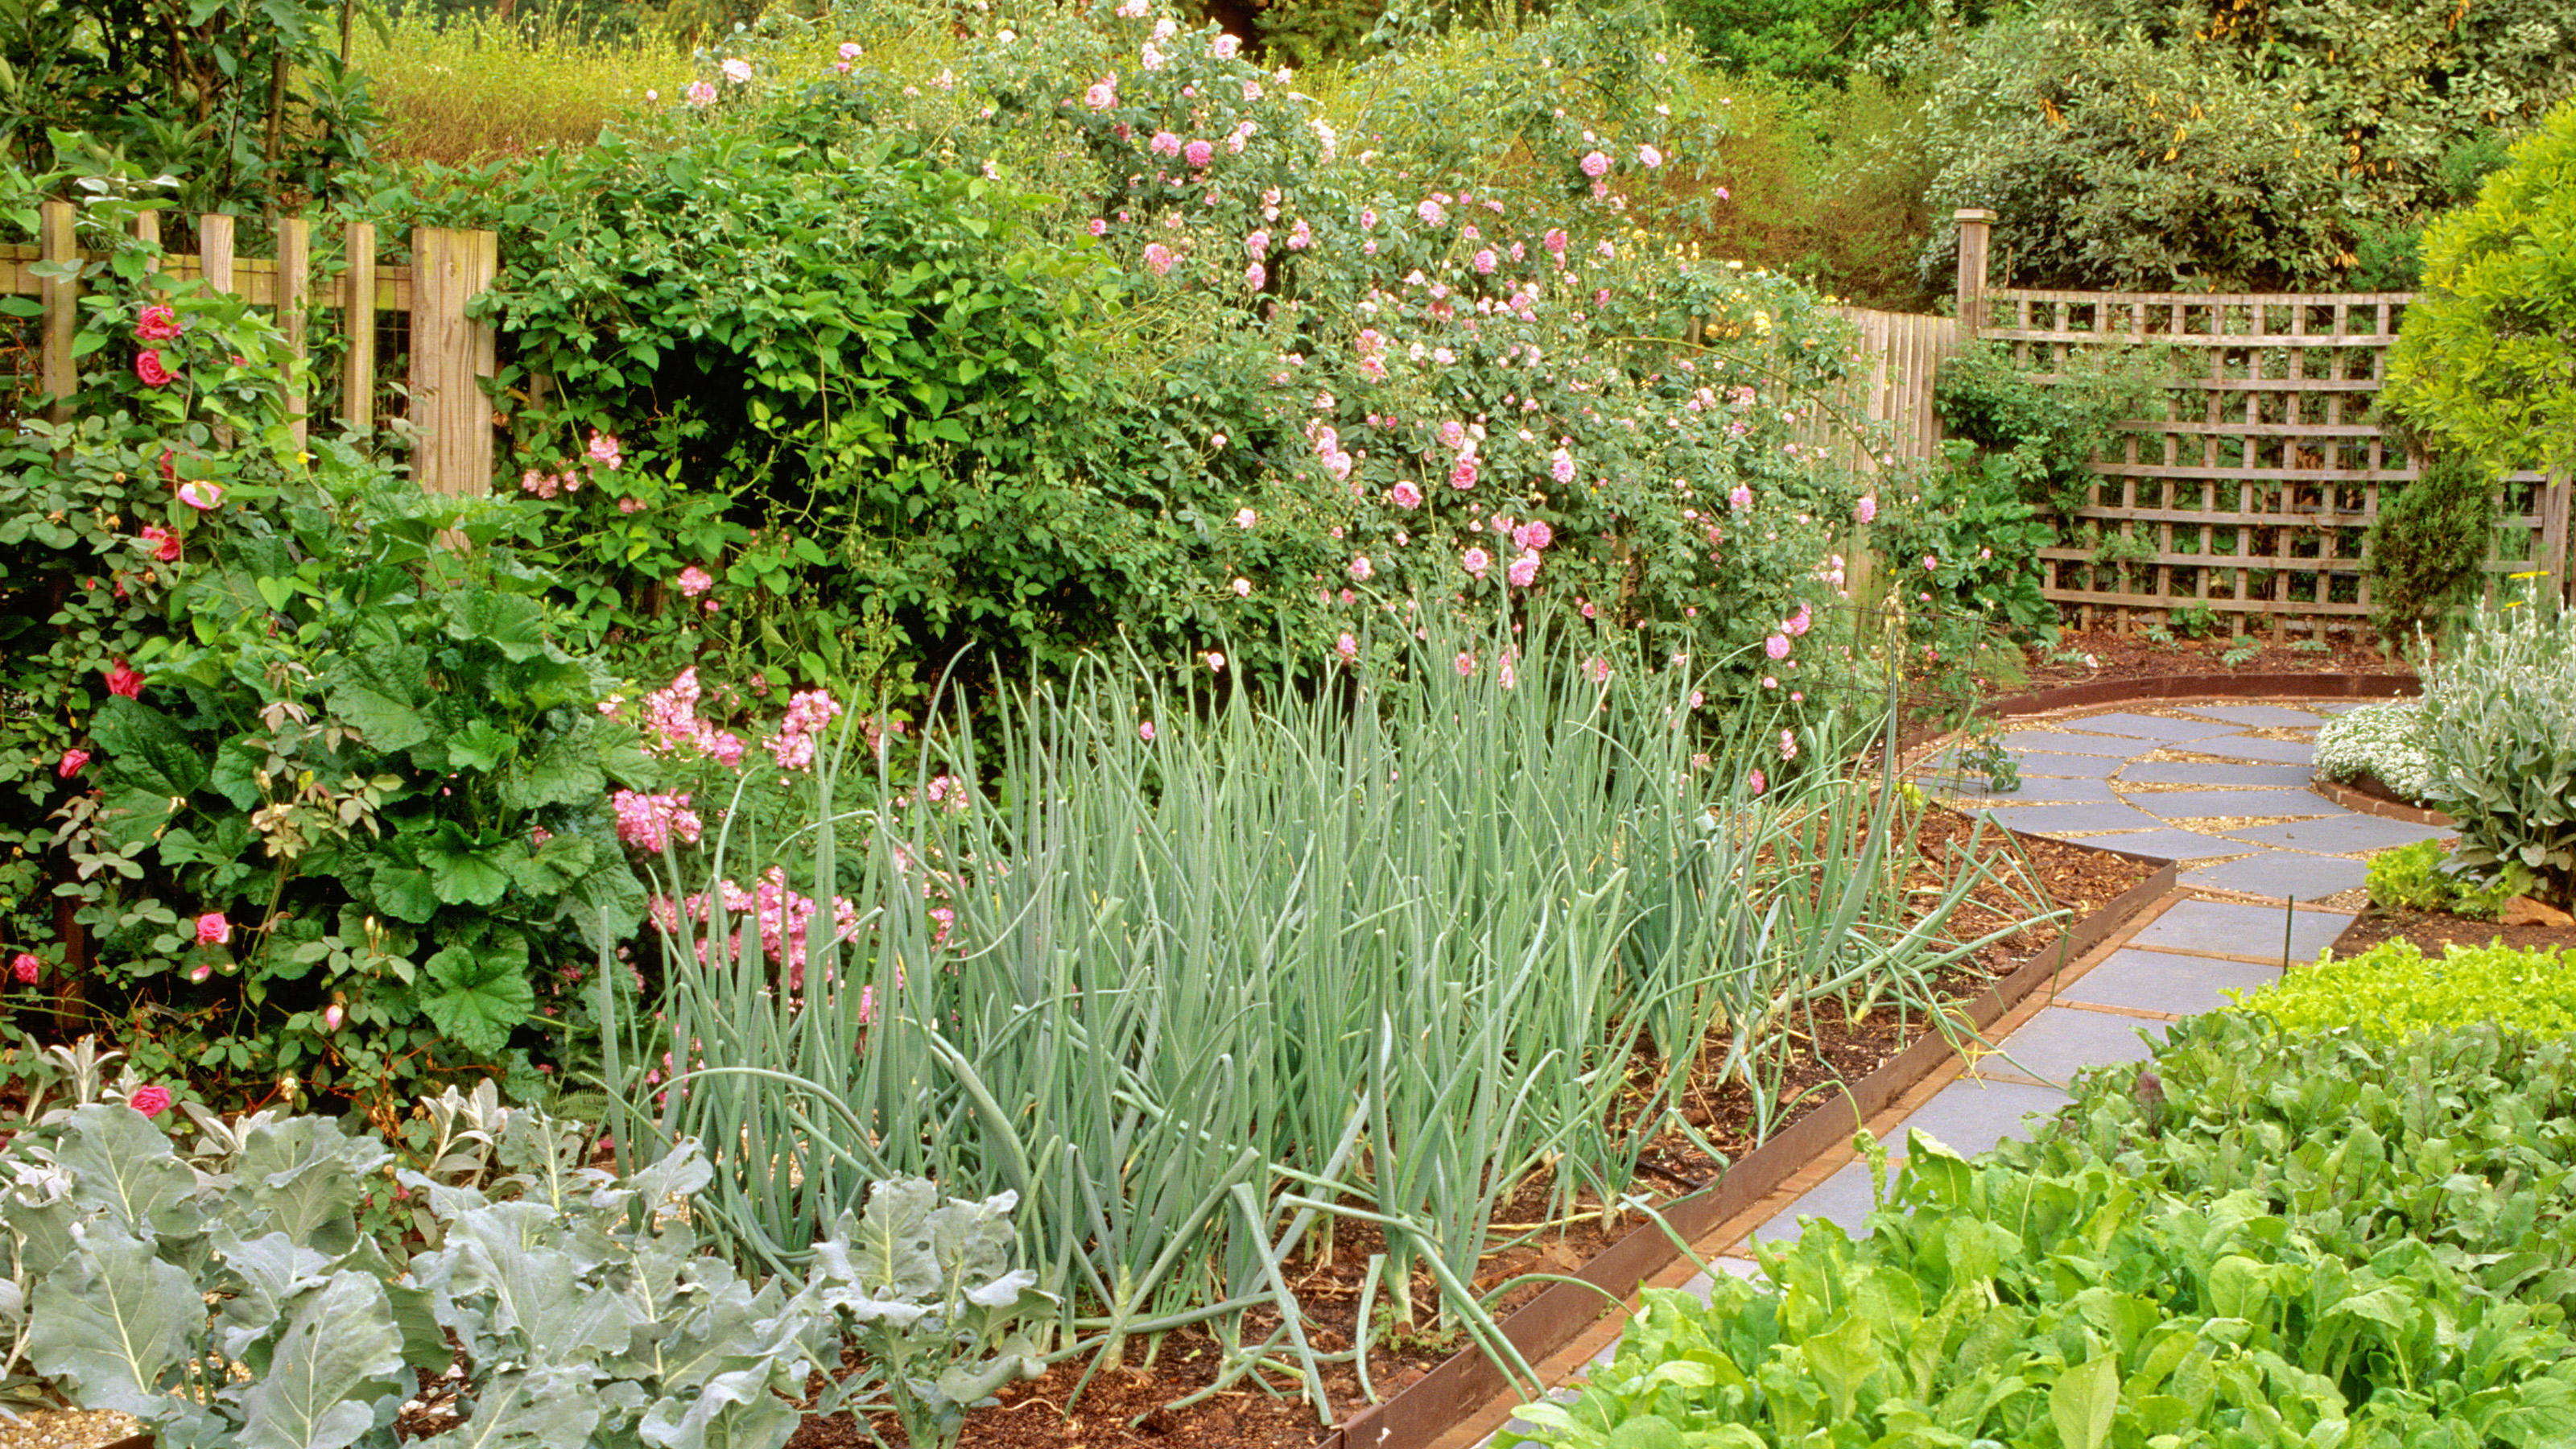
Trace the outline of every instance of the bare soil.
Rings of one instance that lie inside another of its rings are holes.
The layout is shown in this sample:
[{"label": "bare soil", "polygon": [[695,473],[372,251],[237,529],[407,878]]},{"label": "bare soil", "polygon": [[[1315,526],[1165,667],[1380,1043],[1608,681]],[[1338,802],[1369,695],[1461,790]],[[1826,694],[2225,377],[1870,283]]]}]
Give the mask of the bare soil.
[{"label": "bare soil", "polygon": [[2013,693],[2086,683],[2185,674],[2305,674],[2330,675],[2411,672],[2405,661],[2361,640],[2341,635],[2328,639],[2323,650],[2266,634],[2159,642],[2139,632],[2121,633],[2104,626],[2089,630],[2066,630],[2054,646],[2033,646],[2024,650],[2026,685],[1995,681],[2000,692]]}]

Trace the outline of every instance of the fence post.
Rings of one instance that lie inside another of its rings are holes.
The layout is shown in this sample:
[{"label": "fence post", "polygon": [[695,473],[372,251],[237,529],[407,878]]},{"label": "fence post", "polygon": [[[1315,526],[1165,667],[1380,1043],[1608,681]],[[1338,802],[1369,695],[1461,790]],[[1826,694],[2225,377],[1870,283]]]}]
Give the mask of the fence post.
[{"label": "fence post", "polygon": [[1958,228],[1956,312],[1962,342],[1973,342],[1984,325],[1984,299],[1988,284],[1988,256],[1991,224],[1996,220],[1996,213],[1982,208],[1962,208],[1953,213]]},{"label": "fence post", "polygon": [[[75,276],[43,279],[39,287],[43,317],[41,344],[41,386],[52,399],[48,418],[57,425],[70,422],[77,376],[73,350],[77,332],[78,280]],[[70,202],[48,201],[41,203],[40,236],[43,259],[50,263],[78,263],[74,242],[76,209]]]},{"label": "fence post", "polygon": [[202,214],[198,219],[201,273],[208,291],[227,295],[235,293],[235,219],[228,214]]},{"label": "fence post", "polygon": [[375,319],[377,284],[376,280],[375,229],[372,223],[350,222],[344,232],[343,320],[346,344],[342,385],[343,424],[362,437],[372,432],[376,353]]},{"label": "fence post", "polygon": [[411,388],[413,419],[420,433],[414,452],[415,478],[426,492],[479,495],[490,492],[492,472],[492,411],[479,382],[497,374],[495,330],[466,316],[466,304],[490,286],[497,273],[496,233],[423,227],[414,232]]},{"label": "fence post", "polygon": [[298,452],[303,450],[307,441],[307,383],[304,369],[307,353],[307,313],[310,261],[310,222],[301,218],[279,218],[276,223],[276,277],[275,310],[290,351],[290,371],[282,381],[281,392],[291,434]]},{"label": "fence post", "polygon": [[2555,581],[2562,600],[2576,601],[2576,565],[2572,565],[2570,556],[2571,502],[2576,500],[2576,474],[2561,473],[2555,476],[2543,489],[2539,499],[2543,522],[2539,552],[2533,566],[2546,571]]}]

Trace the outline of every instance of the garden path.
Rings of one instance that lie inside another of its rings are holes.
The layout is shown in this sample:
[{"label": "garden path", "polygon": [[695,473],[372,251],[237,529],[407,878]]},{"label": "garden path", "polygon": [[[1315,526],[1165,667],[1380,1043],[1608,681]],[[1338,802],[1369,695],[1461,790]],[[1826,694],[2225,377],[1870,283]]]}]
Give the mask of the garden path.
[{"label": "garden path", "polygon": [[[1972,1156],[2070,1101],[2064,1083],[2086,1065],[2144,1059],[2171,1021],[2226,1005],[2225,992],[2269,984],[2294,962],[2310,962],[2349,925],[2352,912],[2317,903],[2358,892],[2371,854],[2446,832],[2352,811],[2308,789],[2314,732],[2325,718],[2364,702],[2167,704],[2019,721],[1999,738],[2023,774],[2020,791],[1998,795],[1956,774],[1954,751],[1935,752],[1913,774],[1926,791],[2025,832],[2179,861],[2182,884],[1996,1023],[1993,1046],[1950,1064],[1904,1095],[1867,1125],[1888,1150],[1891,1175],[1914,1128]],[[1797,1235],[1801,1218],[1825,1218],[1857,1234],[1873,1203],[1868,1164],[1847,1146],[1808,1164],[1763,1202],[1693,1246],[1715,1272],[1754,1276],[1753,1242]],[[1588,1337],[1540,1368],[1552,1383],[1575,1381],[1616,1349]],[[1682,1265],[1659,1283],[1704,1293],[1711,1280]]]}]

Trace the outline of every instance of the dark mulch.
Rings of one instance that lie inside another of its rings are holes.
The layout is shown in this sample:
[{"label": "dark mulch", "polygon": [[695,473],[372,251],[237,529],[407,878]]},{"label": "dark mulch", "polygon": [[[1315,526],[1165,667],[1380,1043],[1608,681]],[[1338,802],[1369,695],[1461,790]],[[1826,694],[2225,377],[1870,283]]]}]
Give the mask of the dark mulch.
[{"label": "dark mulch", "polygon": [[[1033,1449],[1037,1446],[1185,1445],[1210,1449],[1301,1449],[1323,1434],[1286,1374],[1261,1387],[1247,1382],[1183,1411],[1162,1407],[1213,1382],[1223,1359],[1206,1335],[1183,1331],[1166,1337],[1148,1362],[1140,1345],[1129,1364],[1096,1372],[1077,1400],[1071,1396],[1084,1366],[1070,1363],[1004,1392],[1001,1406],[974,1414],[962,1442],[973,1449]],[[1953,918],[1951,937],[1964,942],[2029,919],[2028,880],[2080,920],[2151,874],[2151,868],[2057,841],[2020,841],[1990,827],[1974,833],[1976,855],[2022,889],[1982,884]],[[1837,1008],[1797,1019],[1780,1089],[1783,1098],[1806,1106],[1835,1081],[1857,1081],[1920,1037],[1928,1022],[1883,1006],[1852,1020]],[[1324,1353],[1348,1349],[1356,1330],[1357,1285],[1368,1258],[1381,1245],[1373,1229],[1337,1224],[1329,1255],[1309,1251],[1291,1264],[1292,1284],[1310,1310],[1308,1340]],[[1529,1272],[1572,1272],[1637,1225],[1634,1219],[1605,1226],[1596,1218],[1493,1257],[1477,1277],[1481,1289]],[[1685,1095],[1685,1116],[1720,1150],[1737,1157],[1756,1144],[1750,1096],[1741,1083],[1698,1082]],[[1935,984],[1945,999],[1964,1002],[2054,936],[2055,926],[2025,929],[1979,949]],[[1676,1197],[1708,1182],[1720,1166],[1675,1135],[1657,1143],[1642,1162],[1640,1187]],[[1948,861],[1969,849],[1973,828],[1962,818],[1937,810],[1926,819],[1907,883],[1927,886],[1949,877]],[[1452,1342],[1381,1343],[1370,1355],[1372,1385],[1381,1399],[1414,1381],[1462,1345]],[[790,1449],[850,1449],[866,1439],[847,1416],[807,1419]],[[1326,1382],[1337,1422],[1366,1406],[1355,1374],[1347,1364],[1327,1371]],[[1545,1209],[1544,1189],[1534,1188],[1500,1214],[1502,1223],[1533,1223]],[[1273,1322],[1253,1314],[1246,1336],[1263,1335]],[[1710,1042],[1703,1068],[1723,1057],[1723,1039]],[[1530,1284],[1504,1301],[1506,1308],[1538,1291]],[[1418,1301],[1435,1301],[1427,1278],[1417,1291]]]},{"label": "dark mulch", "polygon": [[2393,938],[2409,940],[2425,955],[2439,957],[2452,945],[2478,949],[2496,942],[2518,949],[2576,949],[2576,927],[2529,924],[2510,924],[2461,917],[2447,913],[2406,911],[2385,912],[2375,908],[2359,918],[2341,939],[2337,955],[2353,956]]},{"label": "dark mulch", "polygon": [[[2346,634],[2334,636],[2324,650],[2299,647],[2297,642],[2256,633],[2239,640],[2224,637],[2157,642],[2140,633],[2121,634],[2107,627],[2082,631],[2066,630],[2056,645],[2025,649],[2026,684],[1995,680],[1998,692],[2011,693],[2083,683],[2197,673],[2335,674],[2408,673],[2406,661]],[[2249,643],[2254,651],[2229,663],[2227,656]]]}]

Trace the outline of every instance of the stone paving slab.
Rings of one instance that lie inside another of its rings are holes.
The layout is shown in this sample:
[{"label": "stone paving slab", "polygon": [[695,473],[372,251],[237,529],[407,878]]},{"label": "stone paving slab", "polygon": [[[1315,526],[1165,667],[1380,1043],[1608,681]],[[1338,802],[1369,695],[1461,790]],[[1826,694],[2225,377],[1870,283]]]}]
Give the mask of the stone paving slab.
[{"label": "stone paving slab", "polygon": [[2082,842],[2086,845],[2180,861],[2243,854],[2250,849],[2245,844],[2177,828],[2166,828],[2142,832],[2088,837]]},{"label": "stone paving slab", "polygon": [[2313,741],[2236,735],[2193,740],[2174,746],[2194,753],[2215,756],[2231,760],[2303,765],[2312,765],[2314,750]]},{"label": "stone paving slab", "polygon": [[[2134,948],[2277,959],[2284,949],[2285,910],[2281,907],[2197,900],[2181,901],[2142,928],[2126,943]],[[2349,915],[2300,909],[2289,921],[2288,955],[2292,961],[2310,961],[2349,925]]]},{"label": "stone paving slab", "polygon": [[2120,784],[2155,784],[2250,788],[2255,787],[2304,788],[2314,775],[2311,765],[2191,762],[2185,761],[2132,761],[2117,772]]},{"label": "stone paving slab", "polygon": [[2055,753],[2109,757],[2115,769],[2118,762],[2141,751],[2136,739],[2107,735],[2094,736],[2070,734],[2059,730],[2043,728],[2024,728],[1996,736],[1997,742],[2016,752],[2027,750]]},{"label": "stone paving slab", "polygon": [[2242,726],[2125,712],[2069,718],[2060,722],[2063,728],[2097,734],[2123,735],[2149,740],[2172,742],[2188,741],[2230,732]]},{"label": "stone paving slab", "polygon": [[2384,700],[2337,700],[2312,703],[2309,708],[2322,715],[2340,715],[2369,704],[2388,702]]},{"label": "stone paving slab", "polygon": [[2280,968],[2131,948],[2117,950],[2057,994],[2057,999],[2183,1016],[2220,1009],[2229,1004],[2226,990],[2249,990],[2278,980]]},{"label": "stone paving slab", "polygon": [[2453,834],[2436,827],[2377,817],[2348,813],[2332,818],[2257,826],[2223,832],[2230,838],[2318,854],[2338,855],[2380,850]]},{"label": "stone paving slab", "polygon": [[2320,715],[2305,709],[2271,704],[2190,705],[2183,708],[2184,713],[2226,721],[2241,727],[2313,727],[2323,723]]},{"label": "stone paving slab", "polygon": [[1962,802],[1982,805],[2089,804],[2115,805],[2122,802],[2108,782],[2100,779],[2070,779],[2025,775],[2018,790],[2007,794],[2000,794],[1984,787],[1981,776],[1978,784],[1951,792]]},{"label": "stone paving slab", "polygon": [[2126,763],[2118,757],[2044,751],[2014,751],[2015,764],[2026,777],[2039,776],[2082,778],[2106,778]]},{"label": "stone paving slab", "polygon": [[2004,1081],[1979,1081],[1962,1078],[1946,1086],[1890,1133],[1885,1140],[1893,1152],[1903,1153],[1912,1130],[1921,1130],[1963,1156],[1976,1156],[2007,1137],[2025,1141],[2031,1138],[2024,1118],[2031,1113],[2051,1114],[2073,1099],[2059,1089]]},{"label": "stone paving slab", "polygon": [[[1851,1161],[1747,1236],[1747,1242],[1798,1238],[1800,1218],[1817,1217],[1833,1221],[1854,1237],[1862,1236],[1862,1226],[1873,1205],[1870,1179],[1865,1161]],[[1892,1181],[1897,1166],[1893,1156],[1888,1169]]]},{"label": "stone paving slab", "polygon": [[2121,803],[2042,805],[1991,808],[1978,812],[2012,828],[2032,833],[2078,835],[2100,832],[2153,829],[2162,824],[2158,818]]},{"label": "stone paving slab", "polygon": [[2321,900],[2367,883],[2367,862],[2345,858],[2269,851],[2196,869],[2180,877],[2185,886],[2272,897],[2290,897],[2302,900]]},{"label": "stone paving slab", "polygon": [[2220,790],[2141,792],[2128,797],[2129,803],[2167,819],[2276,816],[2333,816],[2353,813],[2307,790],[2266,789]]},{"label": "stone paving slab", "polygon": [[2053,1006],[2044,1008],[1999,1046],[2000,1056],[1988,1059],[1993,1066],[2009,1065],[2043,1079],[2062,1084],[2084,1067],[2104,1063],[2142,1060],[2151,1055],[2152,1045],[2140,1033],[2162,1040],[2167,1023],[2108,1013]]}]

